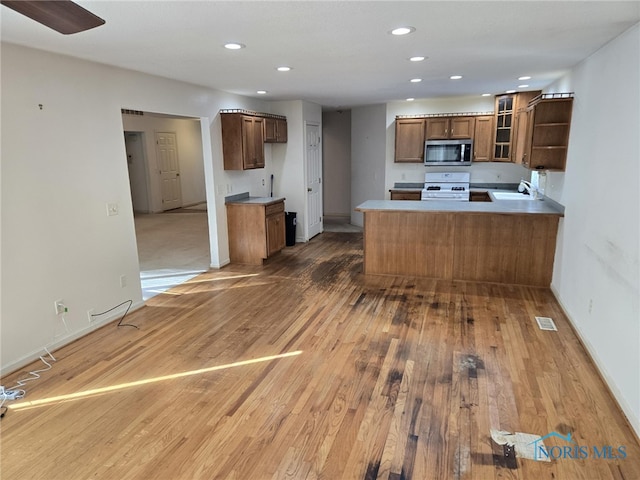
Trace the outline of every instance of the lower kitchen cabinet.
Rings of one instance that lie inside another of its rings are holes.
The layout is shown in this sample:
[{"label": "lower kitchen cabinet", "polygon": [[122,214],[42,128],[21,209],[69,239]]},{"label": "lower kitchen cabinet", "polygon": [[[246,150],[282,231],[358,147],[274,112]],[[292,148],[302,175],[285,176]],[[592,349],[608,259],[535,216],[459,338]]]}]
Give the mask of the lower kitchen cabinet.
[{"label": "lower kitchen cabinet", "polygon": [[250,264],[259,265],[266,259],[284,248],[286,240],[284,204],[284,199],[268,199],[263,202],[254,200],[250,202],[227,203],[227,220],[229,239],[229,247],[230,259],[232,263]]},{"label": "lower kitchen cabinet", "polygon": [[390,200],[421,200],[421,190],[390,190]]},{"label": "lower kitchen cabinet", "polygon": [[365,274],[414,276],[442,279],[549,287],[552,277],[558,225],[560,216],[555,214],[504,213],[424,211],[419,209],[389,210],[357,208],[364,213],[364,261],[363,266]]},{"label": "lower kitchen cabinet", "polygon": [[[266,226],[266,235],[267,257],[283,249],[286,241],[284,205],[284,201],[266,208],[266,214],[265,218]],[[270,207],[272,209],[273,213],[268,212]]]},{"label": "lower kitchen cabinet", "polygon": [[491,202],[491,199],[488,192],[486,191],[471,191],[470,194],[470,201],[473,202]]}]

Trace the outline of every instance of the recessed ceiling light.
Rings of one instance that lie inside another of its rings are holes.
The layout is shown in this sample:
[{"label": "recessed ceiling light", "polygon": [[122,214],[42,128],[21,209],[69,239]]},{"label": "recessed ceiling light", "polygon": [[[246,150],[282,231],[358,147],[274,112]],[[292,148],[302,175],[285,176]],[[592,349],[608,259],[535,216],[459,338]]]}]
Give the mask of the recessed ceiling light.
[{"label": "recessed ceiling light", "polygon": [[507,90],[505,93],[509,94],[514,93],[517,91],[515,90]]},{"label": "recessed ceiling light", "polygon": [[485,97],[491,96],[491,94],[489,93],[483,93],[482,96]]},{"label": "recessed ceiling light", "polygon": [[393,35],[399,36],[404,35],[411,33],[415,31],[415,28],[410,26],[406,26],[404,27],[399,27],[392,30],[389,32]]},{"label": "recessed ceiling light", "polygon": [[453,75],[449,77],[451,78],[449,79],[456,80],[464,78],[460,75]]},{"label": "recessed ceiling light", "polygon": [[410,102],[415,100],[415,98],[407,98],[406,101]]},{"label": "recessed ceiling light", "polygon": [[277,67],[277,70],[281,72],[287,72],[291,70],[292,68],[288,66],[281,66]]},{"label": "recessed ceiling light", "polygon": [[422,79],[420,78],[414,78],[409,81],[412,83],[418,83],[422,81]]},{"label": "recessed ceiling light", "polygon": [[232,50],[236,50],[240,49],[245,48],[245,45],[240,43],[227,43],[223,46],[226,48]]},{"label": "recessed ceiling light", "polygon": [[414,56],[409,58],[409,60],[413,62],[417,62],[425,60],[426,57],[422,56]]},{"label": "recessed ceiling light", "polygon": [[255,93],[262,95],[266,94],[268,92],[265,90],[259,90]]},{"label": "recessed ceiling light", "polygon": [[523,85],[519,85],[518,88],[527,88],[530,86],[527,84],[521,84]]},{"label": "recessed ceiling light", "polygon": [[529,76],[522,76],[517,79],[521,81],[532,79],[531,78],[530,76]]}]

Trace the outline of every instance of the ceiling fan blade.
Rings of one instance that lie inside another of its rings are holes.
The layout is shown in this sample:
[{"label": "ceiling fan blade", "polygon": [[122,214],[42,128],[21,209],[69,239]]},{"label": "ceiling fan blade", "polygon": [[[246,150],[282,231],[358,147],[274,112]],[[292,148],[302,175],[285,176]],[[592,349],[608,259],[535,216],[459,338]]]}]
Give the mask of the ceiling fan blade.
[{"label": "ceiling fan blade", "polygon": [[105,20],[97,16],[70,0],[0,0],[1,4],[36,21],[65,35],[76,33],[91,29],[99,26],[105,24]]}]

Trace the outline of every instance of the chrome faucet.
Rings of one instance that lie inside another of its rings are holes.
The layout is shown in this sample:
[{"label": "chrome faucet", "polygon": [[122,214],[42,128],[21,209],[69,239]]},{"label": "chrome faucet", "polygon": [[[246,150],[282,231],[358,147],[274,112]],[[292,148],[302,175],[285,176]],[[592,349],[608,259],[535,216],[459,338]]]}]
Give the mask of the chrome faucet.
[{"label": "chrome faucet", "polygon": [[539,190],[533,185],[529,182],[524,180],[525,179],[521,179],[521,181],[518,187],[518,191],[522,193],[526,191],[531,197],[534,201],[535,200],[539,199]]}]

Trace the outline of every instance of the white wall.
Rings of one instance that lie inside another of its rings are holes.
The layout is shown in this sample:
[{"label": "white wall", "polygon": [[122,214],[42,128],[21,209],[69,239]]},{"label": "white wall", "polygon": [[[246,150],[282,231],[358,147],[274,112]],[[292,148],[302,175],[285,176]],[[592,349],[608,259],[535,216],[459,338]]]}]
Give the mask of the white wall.
[{"label": "white wall", "polygon": [[351,213],[351,110],[344,111],[329,111],[323,112],[323,183],[324,215],[333,217],[350,219]]},{"label": "white wall", "polygon": [[270,113],[287,116],[288,140],[287,144],[273,144],[273,172],[275,176],[274,183],[274,196],[285,196],[285,210],[297,213],[296,242],[305,242],[309,240],[308,227],[305,213],[307,209],[306,173],[304,131],[305,122],[316,123],[322,127],[321,107],[316,104],[299,100],[291,101],[271,102],[270,107]]},{"label": "white wall", "polygon": [[273,102],[271,113],[287,116],[288,140],[286,144],[273,144],[271,148],[278,151],[278,155],[273,159],[274,187],[274,196],[285,197],[285,210],[289,212],[296,212],[297,217],[296,236],[296,242],[302,242],[306,241],[304,226],[305,222],[304,212],[306,197],[306,191],[304,183],[304,168],[303,113],[302,100],[291,101]]},{"label": "white wall", "polygon": [[377,105],[356,108],[352,109],[351,141],[351,223],[363,227],[363,213],[354,211],[355,207],[368,200],[384,199],[385,172],[386,132],[386,122],[387,108],[385,104]]},{"label": "white wall", "polygon": [[[224,198],[228,191],[262,194],[268,190],[260,184],[266,171],[228,172],[223,170],[219,110],[223,108],[244,108],[268,112],[264,102],[170,80],[2,43],[1,100],[2,155],[1,214],[2,223],[1,372],[9,372],[36,357],[47,344],[54,348],[95,328],[100,322],[88,323],[87,314],[89,308],[99,312],[130,299],[136,308],[142,304],[132,206],[126,162],[121,108],[200,118],[207,192],[212,266],[220,266],[229,261]],[[53,301],[63,299],[70,310],[65,319],[70,331],[65,331],[62,321],[54,313]],[[116,216],[106,216],[106,203],[117,203],[121,212]],[[121,274],[128,278],[126,287],[119,286]]]},{"label": "white wall", "polygon": [[566,206],[566,214],[559,233],[552,287],[635,430],[640,435],[640,191],[638,187],[640,183],[640,26],[636,25],[577,66],[565,77],[548,89],[549,92],[574,91],[575,96],[566,172],[549,174],[546,194]]},{"label": "white wall", "polygon": [[163,116],[157,116],[147,112],[143,115],[122,114],[123,125],[124,131],[144,132],[144,148],[150,182],[149,200],[151,212],[163,212],[161,186],[155,139],[155,134],[161,132],[171,132],[176,133],[178,160],[180,171],[180,181],[182,193],[182,206],[188,206],[206,201],[202,137],[200,129],[200,119],[188,119]]}]

